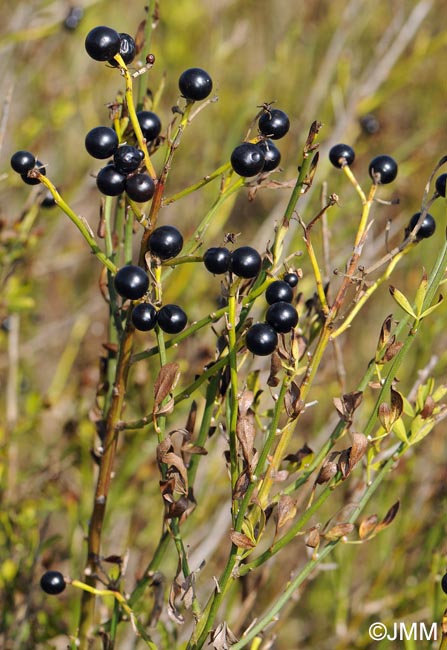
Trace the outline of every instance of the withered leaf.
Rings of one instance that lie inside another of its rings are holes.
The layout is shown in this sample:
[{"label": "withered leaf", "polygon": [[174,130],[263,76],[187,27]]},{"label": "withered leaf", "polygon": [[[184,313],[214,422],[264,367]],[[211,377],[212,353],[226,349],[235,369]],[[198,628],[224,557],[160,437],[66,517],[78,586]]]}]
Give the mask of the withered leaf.
[{"label": "withered leaf", "polygon": [[384,429],[388,432],[391,430],[393,423],[393,419],[391,413],[391,408],[387,402],[383,402],[379,405],[378,414],[379,420]]},{"label": "withered leaf", "polygon": [[285,456],[284,460],[295,463],[300,464],[305,457],[309,455],[313,454],[313,450],[306,444],[301,448],[294,454],[289,454]]},{"label": "withered leaf", "polygon": [[282,482],[288,479],[289,473],[287,470],[272,470],[270,473],[270,477],[273,482]]},{"label": "withered leaf", "polygon": [[361,540],[365,539],[371,535],[375,531],[378,521],[378,516],[375,514],[369,516],[362,520],[359,527],[359,536]]},{"label": "withered leaf", "polygon": [[231,631],[226,622],[223,622],[213,631],[211,636],[212,646],[215,650],[230,650],[231,646],[235,644],[238,640]]},{"label": "withered leaf", "polygon": [[356,409],[360,406],[363,396],[363,391],[356,391],[344,395],[340,398],[334,398],[333,402],[340,416],[341,417],[348,422],[351,422],[354,413]]},{"label": "withered leaf", "polygon": [[238,396],[238,406],[239,414],[242,416],[246,415],[253,404],[254,396],[253,392],[249,390],[245,390]]},{"label": "withered leaf", "polygon": [[342,476],[342,479],[345,480],[349,476],[350,472],[349,461],[350,449],[343,449],[340,455],[337,466]]},{"label": "withered leaf", "polygon": [[375,532],[379,532],[387,527],[392,523],[398,512],[400,505],[400,501],[396,501],[391,507],[388,511],[385,516],[382,520],[377,526]]},{"label": "withered leaf", "polygon": [[144,46],[145,40],[145,35],[146,31],[145,28],[146,24],[146,20],[142,20],[144,21],[141,21],[137,29],[136,35],[135,37],[136,55],[138,55],[142,50]]},{"label": "withered leaf", "polygon": [[182,590],[179,584],[175,578],[171,585],[168,602],[168,606],[167,611],[169,618],[178,624],[184,624],[184,618],[178,609],[175,603],[176,598],[181,594]]},{"label": "withered leaf", "polygon": [[287,495],[281,495],[279,499],[276,512],[277,516],[277,530],[284,526],[286,522],[294,518],[296,514],[297,509],[295,500],[291,496]]},{"label": "withered leaf", "polygon": [[233,544],[239,548],[250,549],[256,547],[253,541],[249,539],[250,538],[243,533],[232,530],[230,534],[230,538]]},{"label": "withered leaf", "polygon": [[420,417],[421,415],[422,419],[426,419],[430,417],[433,413],[436,403],[431,395],[428,395],[425,401],[424,406],[421,412],[420,413]]},{"label": "withered leaf", "polygon": [[337,472],[337,463],[334,462],[335,458],[339,455],[339,452],[332,452],[329,456],[324,462],[318,475],[316,480],[316,484],[322,484],[329,481],[330,479],[334,477]]},{"label": "withered leaf", "polygon": [[276,350],[272,353],[271,357],[270,372],[269,376],[267,380],[267,385],[271,387],[275,387],[279,384],[279,380],[277,376],[282,366],[280,357]]},{"label": "withered leaf", "polygon": [[304,404],[300,397],[301,392],[299,387],[296,382],[292,381],[289,388],[286,393],[284,400],[284,404],[286,412],[290,419],[296,419],[304,407]]},{"label": "withered leaf", "polygon": [[403,411],[403,405],[404,407],[403,399],[402,395],[397,391],[391,387],[391,409],[394,422],[400,417]]},{"label": "withered leaf", "polygon": [[320,541],[320,529],[322,525],[318,524],[311,528],[307,533],[305,537],[305,545],[311,548],[315,549],[319,547]]},{"label": "withered leaf", "polygon": [[117,555],[110,555],[104,558],[105,563],[106,562],[114,564],[121,565],[123,561],[123,559],[121,556]]},{"label": "withered leaf", "polygon": [[256,432],[255,425],[254,413],[250,410],[243,414],[242,415],[239,408],[239,412],[236,427],[236,431],[237,437],[241,446],[244,459],[248,466],[251,470],[252,461],[254,452],[254,441]]},{"label": "withered leaf", "polygon": [[179,456],[173,452],[168,452],[162,456],[162,462],[169,466],[175,467],[183,478],[186,488],[187,486],[187,470],[184,463],[183,459]]},{"label": "withered leaf", "polygon": [[208,451],[204,447],[192,444],[194,443],[186,443],[181,447],[181,451],[188,454],[199,455],[207,455]]},{"label": "withered leaf", "polygon": [[154,386],[154,411],[155,413],[164,400],[171,392],[177,383],[179,376],[179,364],[175,362],[170,362],[161,367]]},{"label": "withered leaf", "polygon": [[400,350],[402,348],[403,344],[402,342],[398,341],[394,341],[394,336],[393,339],[386,349],[383,358],[384,362],[388,362],[392,360]]},{"label": "withered leaf", "polygon": [[362,433],[353,432],[352,435],[353,443],[351,449],[350,448],[349,464],[350,472],[357,465],[366,452],[368,445],[368,440],[366,436]]},{"label": "withered leaf", "polygon": [[335,541],[339,539],[348,535],[354,529],[354,525],[350,523],[341,523],[337,524],[324,533],[323,537],[329,541]]},{"label": "withered leaf", "polygon": [[393,316],[390,313],[385,319],[382,326],[379,338],[379,348],[383,348],[384,345],[388,342],[390,338],[392,321]]},{"label": "withered leaf", "polygon": [[233,499],[242,499],[244,496],[249,486],[250,482],[250,477],[248,472],[244,470],[239,476],[234,487],[233,492]]},{"label": "withered leaf", "polygon": [[193,400],[190,409],[185,427],[185,428],[189,434],[190,438],[193,435],[196,421],[197,413],[197,404],[195,400]]},{"label": "withered leaf", "polygon": [[165,516],[166,519],[177,518],[181,517],[188,508],[188,499],[182,495],[178,500],[171,503],[168,507]]}]

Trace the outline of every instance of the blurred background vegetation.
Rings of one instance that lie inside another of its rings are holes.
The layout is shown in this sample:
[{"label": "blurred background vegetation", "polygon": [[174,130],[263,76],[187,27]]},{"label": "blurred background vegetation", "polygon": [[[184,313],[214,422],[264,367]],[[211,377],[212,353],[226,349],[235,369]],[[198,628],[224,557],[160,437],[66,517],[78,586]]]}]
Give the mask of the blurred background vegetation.
[{"label": "blurred background vegetation", "polygon": [[[90,60],[84,50],[85,34],[100,23],[134,35],[145,15],[144,0],[78,2],[85,12],[76,30],[67,30],[63,23],[72,5],[62,0],[0,1],[0,243],[2,292],[0,298],[0,376],[2,388],[0,430],[0,476],[3,505],[0,515],[0,624],[4,649],[63,648],[77,621],[78,594],[69,589],[58,599],[44,598],[37,585],[44,568],[56,568],[74,577],[81,576],[85,558],[84,537],[92,503],[94,426],[89,417],[94,401],[102,344],[107,341],[107,309],[98,289],[99,266],[74,228],[58,210],[39,207],[41,189],[26,187],[8,165],[11,154],[18,149],[31,150],[47,167],[47,173],[74,209],[96,229],[100,203],[93,176],[100,166],[87,155],[83,143],[87,130],[108,122],[108,107],[123,86],[118,71]],[[350,143],[356,150],[355,172],[364,189],[368,187],[368,163],[376,154],[389,153],[400,163],[397,182],[380,190],[381,199],[401,199],[398,205],[377,205],[365,255],[365,267],[386,252],[385,227],[390,220],[389,243],[398,244],[411,214],[418,211],[427,179],[439,158],[446,153],[446,100],[445,65],[447,38],[443,0],[310,0],[304,3],[287,0],[161,0],[152,46],[157,61],[149,76],[141,77],[157,99],[156,109],[166,129],[178,98],[177,78],[186,67],[199,66],[210,72],[219,101],[206,108],[187,130],[175,160],[167,190],[169,196],[200,179],[228,160],[263,102],[273,101],[291,117],[291,131],[280,144],[283,171],[273,177],[278,180],[293,180],[310,122],[321,120],[321,159],[313,187],[299,207],[305,223],[318,211],[323,183],[340,197],[340,205],[329,214],[331,269],[342,268],[349,254],[360,211],[358,198],[344,176],[326,163],[328,147],[337,142]],[[445,568],[446,444],[441,426],[398,466],[370,509],[382,516],[397,498],[403,505],[394,526],[365,546],[343,546],[308,583],[282,617],[275,649],[316,648],[388,648],[387,642],[371,642],[366,633],[371,620],[432,620],[441,610],[438,578]],[[124,435],[104,538],[105,553],[129,553],[128,588],[150,558],[160,532],[161,510],[153,439],[143,431]],[[333,358],[326,360],[312,396],[319,406],[300,421],[294,448],[324,440],[335,414],[331,399],[355,388],[374,352],[382,320],[396,309],[385,285],[340,342],[346,377],[341,387]],[[227,483],[222,459],[223,441],[216,439],[198,477],[198,494],[212,481],[213,493],[203,494],[193,521],[184,527],[193,565],[200,565],[203,548],[216,550],[206,570],[207,594],[227,552]],[[224,205],[205,236],[205,246],[222,244],[224,232],[241,233],[238,242],[264,250],[289,197],[290,189],[261,190],[250,203],[245,190]],[[413,348],[400,376],[402,390],[408,392],[427,363],[437,380],[446,382],[447,341],[446,308],[443,304]],[[168,298],[186,306],[191,321],[214,310],[220,283],[194,265],[184,265],[166,290]],[[391,281],[412,298],[424,267],[429,269],[445,235],[445,210],[438,200],[431,210],[438,223],[436,235],[409,254]],[[185,236],[190,235],[217,196],[216,182],[163,210],[160,221],[178,225]],[[258,591],[255,614],[259,615],[286,581],[304,553],[293,545],[249,587]],[[157,368],[148,363],[138,365],[132,376],[127,417],[146,413]],[[215,341],[212,335],[176,351],[185,377],[192,377],[213,357]],[[314,291],[306,256],[296,262],[303,270],[302,291],[306,300]],[[302,230],[296,222],[288,237],[289,252],[303,250]],[[226,613],[232,629],[243,625],[235,596]],[[185,403],[169,426],[184,425],[188,407]],[[324,513],[329,517],[352,495],[345,494]],[[21,231],[22,218],[32,210],[32,228]],[[167,576],[175,572],[175,557],[165,568]],[[154,342],[140,335],[141,350]],[[119,648],[137,647],[126,637]],[[254,361],[252,367],[265,369],[265,362]],[[322,246],[316,229],[315,246]]]}]

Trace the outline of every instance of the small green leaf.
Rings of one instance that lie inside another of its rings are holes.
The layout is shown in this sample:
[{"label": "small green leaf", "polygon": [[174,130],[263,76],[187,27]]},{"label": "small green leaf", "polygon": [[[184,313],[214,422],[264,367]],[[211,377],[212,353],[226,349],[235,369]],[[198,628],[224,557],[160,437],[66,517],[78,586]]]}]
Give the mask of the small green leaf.
[{"label": "small green leaf", "polygon": [[415,298],[415,304],[417,315],[421,318],[421,314],[425,297],[427,291],[428,283],[427,274],[424,268],[422,279],[417,291]]},{"label": "small green leaf", "polygon": [[436,309],[440,306],[443,301],[443,297],[441,293],[438,299],[438,302],[427,309],[420,315],[420,319],[424,318],[430,314]]},{"label": "small green leaf", "polygon": [[427,436],[431,432],[437,422],[432,418],[424,420],[419,414],[413,421],[411,427],[411,436],[409,441],[411,445],[417,444]]},{"label": "small green leaf", "polygon": [[408,436],[407,438],[406,428],[402,418],[399,417],[394,423],[392,427],[392,430],[398,439],[407,444],[409,443]]},{"label": "small green leaf", "polygon": [[411,316],[416,319],[417,317],[410,303],[404,294],[394,287],[390,285],[389,290],[391,295],[397,303],[405,312]]}]

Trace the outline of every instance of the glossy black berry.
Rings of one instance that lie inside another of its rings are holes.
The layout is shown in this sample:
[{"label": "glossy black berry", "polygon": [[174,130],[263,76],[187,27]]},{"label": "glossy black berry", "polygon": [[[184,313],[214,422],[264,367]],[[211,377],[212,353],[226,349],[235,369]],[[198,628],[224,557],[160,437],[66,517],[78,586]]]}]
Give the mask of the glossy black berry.
[{"label": "glossy black berry", "polygon": [[[38,185],[41,181],[37,178],[29,177],[27,173],[23,173],[25,174],[21,174],[21,177],[24,182],[29,185]],[[46,175],[46,170],[43,165],[41,161],[37,160],[36,159],[34,167],[43,175]]]},{"label": "glossy black berry", "polygon": [[53,196],[49,190],[47,190],[41,199],[40,206],[46,208],[52,208],[52,207],[56,206],[56,202]]},{"label": "glossy black berry", "polygon": [[257,144],[263,153],[264,157],[264,162],[263,171],[267,172],[271,171],[275,169],[279,166],[281,159],[281,154],[278,148],[274,144],[271,140],[267,139]]},{"label": "glossy black berry", "polygon": [[150,252],[161,260],[165,260],[170,259],[176,256],[181,252],[183,245],[183,237],[176,227],[169,225],[165,225],[157,228],[153,231],[148,240],[148,249]]},{"label": "glossy black berry", "polygon": [[[431,214],[427,213],[423,219],[422,223],[419,228],[418,232],[416,234],[416,240],[419,241],[423,239],[431,237],[434,233],[436,228],[436,222]],[[421,213],[419,212],[412,216],[408,225],[405,231],[407,237],[415,227],[419,220]]]},{"label": "glossy black berry", "polygon": [[298,275],[297,274],[292,272],[287,272],[283,277],[284,282],[285,282],[292,288],[296,287],[298,283],[299,279]]},{"label": "glossy black berry", "polygon": [[259,119],[258,124],[258,128],[263,135],[275,140],[279,139],[286,135],[290,126],[290,122],[286,113],[278,109],[272,109],[269,111],[264,112]]},{"label": "glossy black berry", "polygon": [[151,141],[157,138],[161,131],[161,123],[160,118],[156,114],[151,111],[138,111],[137,114],[137,118],[142,131],[144,137],[147,141]]},{"label": "glossy black berry", "polygon": [[21,150],[14,153],[10,159],[10,163],[13,170],[20,174],[25,174],[35,166],[36,160],[34,155],[28,151]]},{"label": "glossy black berry", "polygon": [[114,154],[114,165],[118,171],[124,174],[128,174],[137,169],[140,165],[144,158],[143,151],[134,146],[125,144],[117,148]]},{"label": "glossy black berry", "polygon": [[441,583],[441,587],[445,594],[446,593],[447,595],[447,573],[445,573],[442,578]]},{"label": "glossy black berry", "polygon": [[179,79],[179,88],[182,95],[187,99],[197,101],[205,99],[211,93],[213,85],[211,77],[205,70],[198,68],[189,68],[182,73]]},{"label": "glossy black berry", "polygon": [[138,173],[127,178],[125,184],[125,190],[129,198],[134,201],[143,203],[151,199],[155,190],[155,186],[151,177],[146,173]]},{"label": "glossy black berry", "polygon": [[298,321],[298,314],[294,306],[288,302],[280,301],[281,302],[276,302],[269,307],[266,313],[266,322],[273,327],[276,332],[281,333],[287,333],[297,325]]},{"label": "glossy black berry", "polygon": [[211,247],[204,254],[203,260],[205,266],[208,271],[214,274],[224,274],[230,269],[231,261],[231,253],[226,247]]},{"label": "glossy black berry", "polygon": [[436,178],[435,187],[436,191],[440,196],[445,197],[446,195],[446,191],[447,173],[445,173]]},{"label": "glossy black berry", "polygon": [[355,157],[355,153],[352,147],[348,145],[344,144],[336,144],[330,149],[329,154],[329,159],[332,164],[333,165],[338,168],[341,168],[346,165],[351,165],[354,161]]},{"label": "glossy black berry", "polygon": [[85,137],[85,146],[88,153],[93,157],[97,159],[106,159],[113,155],[117,149],[119,142],[117,134],[112,128],[104,126],[98,126],[90,130]]},{"label": "glossy black berry", "polygon": [[287,302],[291,302],[293,298],[293,291],[290,285],[284,280],[278,280],[271,283],[268,287],[266,291],[265,295],[267,302],[271,305],[278,302],[282,301]]},{"label": "glossy black berry", "polygon": [[257,276],[261,268],[262,261],[261,257],[257,251],[251,247],[247,246],[243,246],[234,250],[231,254],[231,271],[239,277],[246,278],[253,278]]},{"label": "glossy black berry", "polygon": [[85,49],[91,58],[98,61],[107,61],[119,53],[121,41],[119,33],[113,29],[105,26],[97,26],[88,33],[85,40]]},{"label": "glossy black berry", "polygon": [[40,585],[43,591],[48,594],[53,595],[57,595],[61,593],[65,590],[66,584],[64,577],[59,571],[48,571],[43,574],[40,580]]},{"label": "glossy black berry", "polygon": [[149,278],[146,272],[140,267],[129,264],[119,269],[115,275],[114,286],[117,293],[125,299],[137,300],[143,297],[147,291],[149,286]]},{"label": "glossy black berry", "polygon": [[109,164],[102,168],[97,174],[96,181],[97,186],[100,191],[107,196],[117,196],[122,193],[125,189],[126,176],[123,173],[119,172],[113,164]]},{"label": "glossy black berry", "polygon": [[160,309],[157,316],[157,321],[161,329],[165,332],[171,334],[176,334],[182,331],[185,327],[187,323],[187,316],[183,309],[177,305],[173,304],[167,304]]},{"label": "glossy black berry", "polygon": [[276,331],[267,323],[257,323],[249,328],[246,335],[246,345],[249,351],[255,355],[262,356],[270,355],[276,348],[278,341],[278,337]]},{"label": "glossy black berry", "polygon": [[155,308],[152,304],[148,303],[140,303],[135,306],[132,312],[132,322],[134,326],[137,330],[143,331],[147,331],[152,330],[155,326],[157,322],[157,312]]},{"label": "glossy black berry", "polygon": [[263,170],[265,162],[264,155],[258,144],[244,143],[234,149],[231,155],[231,164],[234,171],[242,177],[247,177],[254,176]]},{"label": "glossy black berry", "polygon": [[369,173],[373,181],[378,184],[389,184],[396,178],[398,171],[398,166],[395,160],[391,156],[385,155],[379,155],[372,160],[369,165]]},{"label": "glossy black berry", "polygon": [[[120,45],[119,52],[125,64],[128,65],[134,60],[136,53],[136,46],[135,41],[132,36],[126,33],[120,33]],[[118,62],[112,58],[108,62],[115,67],[118,67]]]}]

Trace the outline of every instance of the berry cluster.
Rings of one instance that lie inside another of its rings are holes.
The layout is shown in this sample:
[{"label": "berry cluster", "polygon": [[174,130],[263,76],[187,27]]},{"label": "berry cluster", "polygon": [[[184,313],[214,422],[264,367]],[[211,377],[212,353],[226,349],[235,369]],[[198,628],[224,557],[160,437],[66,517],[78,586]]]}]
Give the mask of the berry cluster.
[{"label": "berry cluster", "polygon": [[[148,331],[153,329],[157,323],[164,332],[171,334],[176,334],[182,331],[187,323],[187,316],[182,308],[174,304],[165,304],[158,310],[149,302],[141,302],[133,307],[131,319],[135,328],[141,331]],[[149,288],[149,277],[145,270],[138,266],[129,264],[119,269],[115,276],[114,285],[116,292],[125,299],[134,301],[142,299],[146,294]],[[153,231],[148,240],[148,251],[156,258],[161,261],[170,259],[179,254],[183,246],[183,238],[180,232],[173,226],[166,225],[157,228]]]},{"label": "berry cluster", "polygon": [[247,279],[255,278],[260,272],[262,262],[261,257],[255,249],[249,246],[244,246],[238,248],[231,252],[226,247],[213,247],[208,249],[205,253],[203,259],[206,269],[214,274],[223,274],[230,271],[236,276]]},{"label": "berry cluster", "polygon": [[250,327],[246,335],[246,345],[249,351],[256,355],[263,356],[271,354],[277,346],[279,333],[289,333],[298,323],[299,317],[295,308],[291,303],[293,296],[293,288],[298,284],[298,276],[294,273],[289,272],[284,275],[283,280],[277,280],[272,282],[267,289],[265,296],[269,306],[266,313],[266,320],[262,323],[257,323]]},{"label": "berry cluster", "polygon": [[42,163],[36,159],[34,155],[28,151],[24,150],[19,150],[12,155],[10,162],[12,169],[19,174],[25,183],[31,185],[36,185],[40,183],[39,179],[28,175],[28,172],[35,169],[39,171],[40,174],[45,175],[46,171]]},{"label": "berry cluster", "polygon": [[262,172],[269,172],[275,169],[279,166],[281,158],[280,152],[272,141],[282,138],[288,131],[290,126],[290,122],[286,113],[281,110],[266,108],[258,121],[258,127],[261,139],[258,143],[245,142],[235,148],[231,155],[231,164],[234,171],[239,175],[243,177],[249,177],[254,176]]}]

